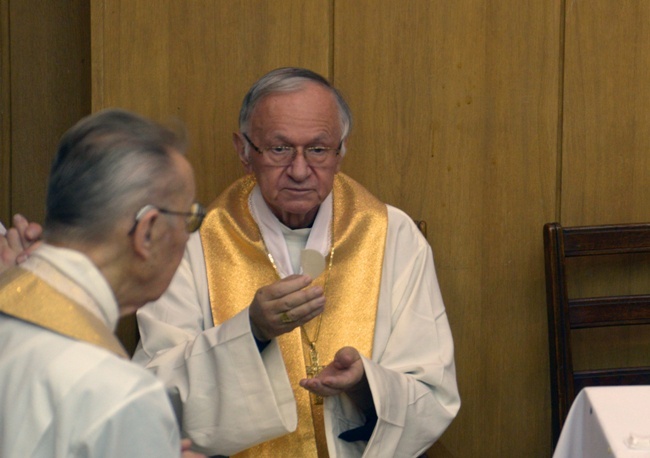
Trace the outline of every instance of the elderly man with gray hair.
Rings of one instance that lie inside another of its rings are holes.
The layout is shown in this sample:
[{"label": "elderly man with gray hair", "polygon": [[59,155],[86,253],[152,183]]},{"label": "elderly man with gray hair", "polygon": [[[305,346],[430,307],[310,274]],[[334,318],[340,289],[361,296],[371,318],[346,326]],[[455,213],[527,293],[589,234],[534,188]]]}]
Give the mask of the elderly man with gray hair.
[{"label": "elderly man with gray hair", "polygon": [[[195,184],[192,168],[184,156],[184,142],[174,131],[124,110],[107,110],[83,119],[62,136],[49,178],[43,240],[23,263],[0,274],[0,404],[3,414],[0,432],[0,457],[179,457],[182,451],[177,422],[163,386],[153,375],[128,360],[128,356],[113,333],[119,318],[134,311],[164,293],[181,259],[189,234],[199,228],[205,212],[195,201]],[[24,237],[26,226],[12,235]],[[187,449],[186,456],[198,456]]]},{"label": "elderly man with gray hair", "polygon": [[378,200],[357,182],[340,172],[351,124],[350,109],[341,95],[324,77],[306,69],[281,67],[258,79],[243,99],[238,132],[233,134],[234,147],[247,174],[229,187],[212,204],[200,233],[190,237],[185,257],[166,295],[137,311],[142,340],[134,360],[150,368],[174,391],[182,409],[182,429],[204,453],[258,457],[343,457],[366,456],[409,457],[423,454],[448,426],[461,406],[456,383],[452,336],[436,276],[431,248],[407,214]]}]

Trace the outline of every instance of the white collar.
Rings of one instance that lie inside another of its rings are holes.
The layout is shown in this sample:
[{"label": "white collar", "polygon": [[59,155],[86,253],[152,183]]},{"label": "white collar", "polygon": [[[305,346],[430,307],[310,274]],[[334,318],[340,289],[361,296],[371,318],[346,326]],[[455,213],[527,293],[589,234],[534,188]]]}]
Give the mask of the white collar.
[{"label": "white collar", "polygon": [[[280,276],[283,278],[292,274],[293,270],[287,246],[281,227],[281,223],[265,202],[258,185],[256,185],[249,198],[249,208],[254,219],[258,225],[267,250],[272,255]],[[321,204],[310,232],[305,248],[317,250],[326,258],[330,249],[330,232],[332,216],[332,192],[326,198]]]}]

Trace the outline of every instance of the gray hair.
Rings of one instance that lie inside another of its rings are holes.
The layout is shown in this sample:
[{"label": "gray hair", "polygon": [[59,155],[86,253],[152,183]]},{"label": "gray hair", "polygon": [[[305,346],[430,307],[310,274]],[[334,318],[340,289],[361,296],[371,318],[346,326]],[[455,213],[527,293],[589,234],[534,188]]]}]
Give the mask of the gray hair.
[{"label": "gray hair", "polygon": [[[346,139],[350,132],[352,125],[352,116],[350,108],[341,93],[324,77],[310,70],[296,67],[283,67],[271,71],[255,82],[243,99],[239,117],[239,127],[241,132],[247,132],[250,126],[250,118],[257,104],[266,96],[277,93],[288,93],[297,91],[303,88],[306,83],[314,82],[328,89],[333,95],[338,106],[342,135],[341,141]],[[340,154],[345,155],[344,147]]]},{"label": "gray hair", "polygon": [[133,217],[140,206],[147,204],[158,204],[161,199],[178,190],[178,180],[169,179],[174,172],[170,154],[173,150],[183,154],[186,147],[184,137],[157,123],[125,110],[109,109],[84,118],[63,135],[51,168],[47,192],[44,236],[46,240],[63,240],[71,238],[88,242],[100,241],[110,233],[118,222],[128,215]]}]

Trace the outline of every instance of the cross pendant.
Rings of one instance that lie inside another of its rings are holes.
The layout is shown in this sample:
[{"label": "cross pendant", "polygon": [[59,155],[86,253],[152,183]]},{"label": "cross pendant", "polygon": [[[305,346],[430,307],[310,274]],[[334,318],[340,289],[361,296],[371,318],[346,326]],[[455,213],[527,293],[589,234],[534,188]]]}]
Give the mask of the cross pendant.
[{"label": "cross pendant", "polygon": [[[308,378],[312,378],[318,375],[325,367],[319,364],[319,357],[314,343],[310,343],[310,365],[306,366],[306,372]],[[323,404],[323,400],[322,396],[317,395],[313,393],[310,393],[314,404],[318,405]]]}]

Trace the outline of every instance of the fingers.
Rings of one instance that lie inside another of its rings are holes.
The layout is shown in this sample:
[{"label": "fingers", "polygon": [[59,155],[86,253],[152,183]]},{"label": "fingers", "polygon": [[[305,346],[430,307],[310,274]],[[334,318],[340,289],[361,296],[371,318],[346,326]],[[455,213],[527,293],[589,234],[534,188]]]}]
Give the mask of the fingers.
[{"label": "fingers", "polygon": [[259,289],[256,294],[258,300],[263,301],[270,301],[280,299],[292,293],[300,290],[308,286],[312,280],[309,276],[303,275],[291,275],[270,285],[268,285]]},{"label": "fingers", "polygon": [[29,223],[25,217],[19,214],[14,214],[12,221],[13,225],[12,229],[16,231],[20,242],[21,247],[21,251],[28,247],[28,242],[25,237],[25,233],[29,225]]},{"label": "fingers", "polygon": [[16,264],[16,258],[17,254],[10,245],[7,235],[3,236],[0,236],[0,273],[12,267]]},{"label": "fingers", "polygon": [[19,264],[25,261],[33,251],[35,251],[41,243],[41,241],[40,240],[33,243],[26,249],[16,257],[16,263]]},{"label": "fingers", "polygon": [[293,275],[270,285],[261,288],[257,291],[254,299],[249,308],[249,312],[252,328],[256,337],[261,340],[269,340],[280,335],[291,331],[297,327],[309,321],[323,312],[325,304],[322,287],[318,286],[308,287],[312,278],[302,275]]},{"label": "fingers", "polygon": [[39,240],[43,232],[42,227],[38,223],[30,222],[21,214],[15,214],[12,221],[13,223],[13,227],[17,230],[23,250],[29,248],[35,241]]},{"label": "fingers", "polygon": [[13,228],[8,229],[6,235],[5,235],[9,248],[13,250],[17,254],[24,250],[20,235],[18,230],[14,226]]},{"label": "fingers", "polygon": [[181,440],[181,450],[183,451],[190,450],[192,443],[191,439],[187,438]]},{"label": "fingers", "polygon": [[333,361],[320,372],[316,377],[308,379],[304,379],[300,381],[300,385],[304,388],[321,396],[331,396],[339,394],[343,392],[349,392],[357,390],[360,382],[364,379],[365,372],[359,351],[352,347],[344,347],[336,353]]},{"label": "fingers", "polygon": [[0,273],[14,266],[16,262],[15,257],[15,253],[8,246],[5,238],[0,236]]},{"label": "fingers", "polygon": [[361,359],[359,351],[352,347],[348,346],[340,349],[335,355],[333,363],[338,369],[342,370],[348,368]]},{"label": "fingers", "polygon": [[309,379],[304,379],[299,382],[300,386],[317,395],[323,397],[334,396],[342,393],[342,390],[331,387],[323,383],[318,377],[316,377]]},{"label": "fingers", "polygon": [[321,287],[312,287],[294,293],[277,301],[278,307],[276,317],[280,325],[288,326],[291,329],[306,323],[323,312],[325,303],[325,299],[323,295],[323,291]]},{"label": "fingers", "polygon": [[38,223],[30,222],[27,227],[25,231],[24,238],[29,243],[33,243],[39,240],[42,236],[43,230],[42,226]]},{"label": "fingers", "polygon": [[261,327],[267,329],[267,335],[269,339],[288,332],[308,322],[319,315],[324,311],[325,303],[322,288],[318,287],[308,288],[308,289],[292,293],[278,300],[269,302],[263,305],[267,307],[263,316],[265,321],[262,323],[256,323]]},{"label": "fingers", "polygon": [[42,232],[42,227],[36,223],[30,223],[26,218],[19,214],[15,214],[12,220],[14,226],[7,230],[3,225],[0,229],[0,271],[5,270],[23,261],[37,248]]},{"label": "fingers", "polygon": [[206,455],[191,451],[192,441],[189,439],[182,439],[181,442],[181,446],[182,458],[206,458]]},{"label": "fingers", "polygon": [[324,397],[337,395],[347,391],[359,381],[354,378],[354,379],[348,374],[341,374],[325,376],[320,374],[315,377],[303,379],[299,383],[302,387],[313,393]]}]

